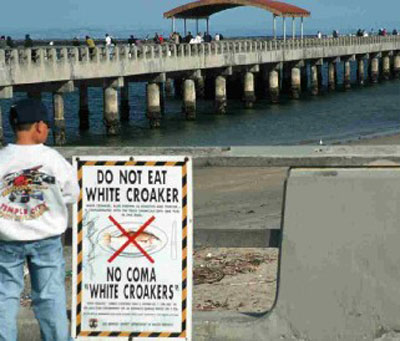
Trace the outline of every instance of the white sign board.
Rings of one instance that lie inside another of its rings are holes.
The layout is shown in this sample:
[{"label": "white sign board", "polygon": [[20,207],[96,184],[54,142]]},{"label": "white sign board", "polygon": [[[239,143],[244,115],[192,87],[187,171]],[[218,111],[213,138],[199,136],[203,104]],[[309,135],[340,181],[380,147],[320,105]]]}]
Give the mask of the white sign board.
[{"label": "white sign board", "polygon": [[142,156],[141,157],[74,157],[74,164],[77,170],[81,193],[74,210],[72,335],[76,340],[116,339],[129,340],[191,340],[192,274],[192,170],[191,159],[184,157],[158,157]]}]

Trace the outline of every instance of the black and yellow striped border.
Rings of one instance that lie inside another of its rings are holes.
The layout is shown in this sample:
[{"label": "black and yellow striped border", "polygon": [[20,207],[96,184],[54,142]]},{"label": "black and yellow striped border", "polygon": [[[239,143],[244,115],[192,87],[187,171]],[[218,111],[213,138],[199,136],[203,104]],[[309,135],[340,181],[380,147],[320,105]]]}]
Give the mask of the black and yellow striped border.
[{"label": "black and yellow striped border", "polygon": [[[187,283],[187,266],[188,218],[187,193],[188,192],[187,183],[187,159],[184,161],[98,161],[81,161],[77,158],[76,162],[77,168],[78,180],[80,188],[80,193],[78,202],[77,223],[76,279],[76,337],[111,337],[166,338],[185,338],[187,335],[187,328],[186,324],[187,318],[187,296],[188,292]],[[83,191],[82,180],[83,166],[157,166],[182,167],[182,325],[181,332],[177,333],[161,332],[139,332],[135,333],[122,331],[118,332],[96,331],[85,331],[81,329],[82,314],[82,267],[83,253],[82,249],[83,243],[83,229],[82,225],[83,217],[82,207]]]}]

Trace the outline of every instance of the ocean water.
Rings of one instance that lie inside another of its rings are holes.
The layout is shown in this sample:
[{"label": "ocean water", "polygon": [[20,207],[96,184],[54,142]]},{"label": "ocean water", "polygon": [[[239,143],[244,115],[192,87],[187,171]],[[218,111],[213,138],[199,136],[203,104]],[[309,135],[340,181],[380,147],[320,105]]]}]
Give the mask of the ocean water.
[{"label": "ocean water", "polygon": [[[316,144],[322,139],[325,143],[338,143],[370,137],[394,134],[400,132],[400,80],[390,80],[374,85],[367,85],[362,88],[354,85],[351,91],[338,90],[333,92],[324,91],[321,95],[314,97],[304,94],[300,100],[292,100],[284,95],[280,104],[273,105],[266,99],[256,101],[254,109],[244,109],[244,104],[239,100],[228,100],[227,115],[215,115],[213,100],[197,100],[197,120],[187,122],[181,112],[181,99],[166,97],[166,110],[163,116],[160,129],[150,129],[146,117],[145,83],[130,83],[130,121],[122,126],[121,135],[114,137],[106,137],[102,115],[102,91],[98,88],[89,88],[90,124],[90,131],[79,132],[78,110],[79,96],[78,92],[65,94],[65,114],[67,129],[67,145],[113,146],[119,145],[128,146],[223,146],[246,145],[283,145]],[[3,111],[3,124],[6,142],[11,142],[13,137],[7,118],[11,100],[0,100]],[[45,93],[42,98],[50,110],[52,110],[52,95]],[[355,83],[355,65],[352,66],[352,78]],[[18,92],[13,100],[26,96]],[[339,71],[338,78],[340,84],[343,75]],[[47,143],[52,144],[51,135]]]}]

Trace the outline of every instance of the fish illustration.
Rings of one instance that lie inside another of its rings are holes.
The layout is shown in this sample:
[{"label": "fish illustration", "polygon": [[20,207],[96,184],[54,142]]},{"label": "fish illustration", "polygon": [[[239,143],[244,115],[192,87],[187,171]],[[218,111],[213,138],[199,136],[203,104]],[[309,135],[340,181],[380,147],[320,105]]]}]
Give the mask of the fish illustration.
[{"label": "fish illustration", "polygon": [[[151,233],[145,232],[141,232],[135,239],[135,241],[139,243],[148,246],[150,246],[161,240],[158,237]],[[105,233],[103,236],[104,243],[109,246],[112,244],[117,243],[117,244],[122,243],[120,242],[125,243],[127,239],[126,235],[122,234],[117,235],[113,235],[110,233]],[[132,238],[137,231],[129,230],[127,232],[128,236]]]}]

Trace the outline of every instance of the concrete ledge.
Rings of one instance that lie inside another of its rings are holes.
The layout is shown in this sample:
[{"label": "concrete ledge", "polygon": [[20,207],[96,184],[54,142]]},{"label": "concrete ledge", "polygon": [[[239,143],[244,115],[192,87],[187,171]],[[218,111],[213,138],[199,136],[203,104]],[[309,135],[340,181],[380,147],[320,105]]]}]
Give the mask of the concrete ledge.
[{"label": "concrete ledge", "polygon": [[296,167],[351,166],[361,166],[373,163],[377,165],[400,165],[400,146],[391,145],[385,146],[346,146],[280,146],[272,147],[256,146],[248,147],[244,146],[230,147],[112,147],[60,147],[56,149],[69,159],[75,155],[188,155],[193,157],[195,167],[217,166],[226,167],[237,167],[241,166],[254,167]]}]

